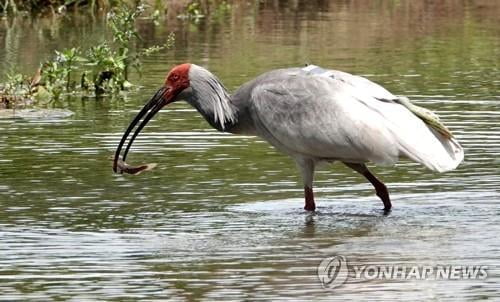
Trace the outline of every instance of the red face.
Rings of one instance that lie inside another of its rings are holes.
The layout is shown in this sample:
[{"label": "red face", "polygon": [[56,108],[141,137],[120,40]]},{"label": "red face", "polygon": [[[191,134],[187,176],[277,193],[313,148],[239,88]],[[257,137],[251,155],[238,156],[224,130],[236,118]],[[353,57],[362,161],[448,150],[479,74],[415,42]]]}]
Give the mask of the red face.
[{"label": "red face", "polygon": [[165,85],[167,89],[165,93],[164,97],[167,103],[172,102],[177,95],[183,90],[189,87],[189,74],[190,64],[186,63],[174,67],[168,74],[165,81]]}]

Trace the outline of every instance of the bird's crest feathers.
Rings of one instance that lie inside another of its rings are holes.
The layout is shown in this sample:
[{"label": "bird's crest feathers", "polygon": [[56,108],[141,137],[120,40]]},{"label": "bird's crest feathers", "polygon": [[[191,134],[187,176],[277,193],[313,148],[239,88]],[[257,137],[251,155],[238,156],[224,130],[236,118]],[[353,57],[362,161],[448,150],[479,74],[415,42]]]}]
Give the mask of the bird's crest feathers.
[{"label": "bird's crest feathers", "polygon": [[227,123],[230,124],[236,122],[236,113],[230,102],[230,96],[223,84],[219,81],[217,77],[204,68],[194,64],[191,64],[190,74],[189,75],[191,86],[197,97],[193,105],[203,114],[213,121],[216,127],[224,130]]}]

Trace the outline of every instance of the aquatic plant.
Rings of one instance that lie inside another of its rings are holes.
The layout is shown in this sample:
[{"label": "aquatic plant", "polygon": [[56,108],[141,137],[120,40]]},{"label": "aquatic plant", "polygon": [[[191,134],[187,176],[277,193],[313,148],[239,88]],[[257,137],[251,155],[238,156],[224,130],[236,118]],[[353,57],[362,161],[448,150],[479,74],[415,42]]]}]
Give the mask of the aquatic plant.
[{"label": "aquatic plant", "polygon": [[[142,65],[140,58],[151,55],[173,45],[174,38],[173,34],[169,35],[166,42],[162,45],[156,45],[135,51],[137,48],[133,45],[136,40],[142,40],[135,26],[135,21],[145,10],[143,5],[139,5],[134,9],[129,9],[127,5],[124,4],[113,9],[107,16],[109,26],[111,30],[114,42],[117,49],[114,57],[119,58],[121,63],[123,64],[123,69],[120,69],[121,75],[125,84],[128,82],[128,77],[130,66],[140,73]],[[158,12],[154,11],[152,17],[155,21],[158,17]]]},{"label": "aquatic plant", "polygon": [[113,37],[113,42],[109,43],[105,41],[89,49],[85,60],[85,65],[91,67],[90,84],[86,72],[82,76],[81,86],[86,89],[93,86],[95,94],[101,94],[107,92],[114,92],[130,88],[132,85],[128,80],[129,71],[132,66],[139,74],[142,66],[141,58],[160,51],[173,45],[174,38],[173,33],[169,36],[165,44],[137,50],[134,44],[136,40],[141,39],[139,34],[135,26],[135,21],[144,11],[144,7],[139,5],[132,9],[125,4],[116,7],[108,13],[107,21]]},{"label": "aquatic plant", "polygon": [[188,2],[183,11],[176,16],[180,19],[186,19],[192,21],[190,22],[199,23],[204,17],[209,17],[213,20],[219,19],[224,16],[229,12],[231,8],[231,4],[225,0],[210,0],[206,1],[196,0],[192,0]]},{"label": "aquatic plant", "polygon": [[85,65],[92,68],[90,84],[85,72],[82,76],[82,88],[88,89],[88,87],[93,87],[96,94],[101,94],[105,92],[115,92],[118,90],[122,90],[126,88],[124,84],[125,80],[125,57],[112,48],[105,42],[90,48],[87,52],[86,62]]},{"label": "aquatic plant", "polygon": [[196,23],[200,21],[201,19],[205,17],[205,15],[203,14],[201,5],[199,1],[195,0],[194,0],[190,2],[189,2],[185,8],[184,12],[178,15],[177,17],[181,19],[188,19]]},{"label": "aquatic plant", "polygon": [[142,6],[130,7],[125,3],[112,9],[107,17],[107,23],[111,33],[112,41],[105,40],[86,50],[82,50],[78,48],[72,48],[56,51],[52,58],[43,63],[31,81],[26,76],[14,73],[0,89],[0,95],[3,103],[12,104],[17,97],[24,99],[49,100],[57,100],[64,94],[71,94],[75,93],[99,95],[106,94],[116,94],[133,86],[128,80],[128,75],[130,67],[134,68],[140,74],[142,64],[141,59],[173,45],[174,38],[171,33],[164,45],[155,45],[149,48],[137,49],[135,43],[140,37],[135,26],[135,21],[144,10]]},{"label": "aquatic plant", "polygon": [[128,77],[128,68],[129,54],[131,46],[131,42],[133,38],[141,39],[135,27],[135,20],[143,11],[143,6],[139,6],[134,10],[129,9],[125,4],[112,10],[107,17],[109,26],[113,35],[113,40],[117,45],[117,56],[123,58],[124,76],[126,80]]},{"label": "aquatic plant", "polygon": [[74,82],[71,81],[71,76],[72,72],[76,71],[78,68],[77,64],[84,61],[85,59],[79,56],[80,49],[76,48],[69,48],[71,49],[66,49],[60,52],[55,50],[56,57],[56,61],[59,62],[63,69],[66,77],[66,91],[70,91],[71,87],[74,86]]},{"label": "aquatic plant", "polygon": [[26,79],[23,75],[14,73],[8,73],[7,76],[7,81],[0,88],[0,109],[5,109],[16,108],[19,101],[24,99],[29,93],[29,87]]}]

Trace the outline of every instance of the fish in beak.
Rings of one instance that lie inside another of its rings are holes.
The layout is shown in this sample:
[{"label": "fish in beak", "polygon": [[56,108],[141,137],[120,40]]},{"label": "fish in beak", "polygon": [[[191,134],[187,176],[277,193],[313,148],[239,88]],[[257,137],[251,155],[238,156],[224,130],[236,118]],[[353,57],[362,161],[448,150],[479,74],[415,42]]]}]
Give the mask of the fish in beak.
[{"label": "fish in beak", "polygon": [[[113,163],[113,171],[116,173],[128,172],[118,167],[120,160],[125,161],[128,153],[133,142],[140,132],[157,112],[166,105],[172,102],[175,98],[175,94],[172,93],[172,88],[165,86],[158,90],[155,94],[145,105],[132,121],[121,138],[115,153]],[[122,159],[120,159],[120,156],[122,148],[130,134],[137,124],[139,124],[129,141],[125,149]]]}]

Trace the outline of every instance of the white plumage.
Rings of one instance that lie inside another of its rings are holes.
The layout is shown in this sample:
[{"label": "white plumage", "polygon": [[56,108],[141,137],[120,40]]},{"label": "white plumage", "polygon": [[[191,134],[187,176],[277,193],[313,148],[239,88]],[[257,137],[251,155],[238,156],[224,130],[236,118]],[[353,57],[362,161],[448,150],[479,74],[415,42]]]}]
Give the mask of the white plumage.
[{"label": "white plumage", "polygon": [[454,137],[449,139],[438,133],[402,105],[390,101],[398,98],[380,86],[364,78],[337,71],[328,71],[328,77],[321,74],[312,74],[298,70],[279,71],[280,76],[272,76],[273,80],[264,79],[260,85],[256,85],[252,91],[253,109],[252,114],[257,122],[258,134],[268,140],[278,148],[294,157],[304,157],[316,160],[338,160],[343,162],[358,163],[371,162],[383,165],[391,165],[397,162],[400,157],[406,157],[421,163],[432,170],[442,172],[454,169],[463,160],[463,150]]}]

